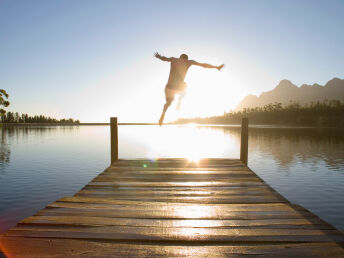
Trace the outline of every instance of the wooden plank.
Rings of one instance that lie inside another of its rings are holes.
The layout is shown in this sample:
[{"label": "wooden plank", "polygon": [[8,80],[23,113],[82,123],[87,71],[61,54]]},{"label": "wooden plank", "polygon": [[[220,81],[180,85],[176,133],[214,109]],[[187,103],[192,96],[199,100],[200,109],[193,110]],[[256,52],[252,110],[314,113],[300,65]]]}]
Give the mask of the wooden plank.
[{"label": "wooden plank", "polygon": [[170,210],[200,213],[215,213],[218,211],[222,212],[245,211],[289,211],[298,213],[299,211],[304,216],[313,217],[317,217],[301,207],[283,203],[263,203],[245,204],[241,203],[237,204],[196,204],[180,203],[158,202],[147,202],[127,200],[118,200],[99,198],[73,197],[65,197],[52,204],[47,206],[49,208],[60,208],[64,207],[75,208],[90,208],[113,209],[118,209],[127,210],[131,209],[164,210]]},{"label": "wooden plank", "polygon": [[97,190],[97,189],[106,191],[107,190],[111,191],[124,192],[136,192],[134,191],[141,192],[139,191],[145,192],[150,191],[167,192],[171,191],[178,192],[184,192],[182,191],[188,192],[192,191],[197,192],[197,191],[210,192],[218,192],[222,190],[224,192],[233,192],[233,193],[242,191],[247,193],[255,191],[267,191],[279,195],[278,193],[267,187],[263,185],[255,186],[241,186],[219,187],[190,187],[186,186],[186,187],[181,186],[175,187],[174,186],[170,187],[165,187],[167,186],[161,187],[157,186],[150,188],[138,186],[127,186],[115,187],[111,185],[104,185],[100,184],[92,185],[89,184],[82,188],[82,190]]},{"label": "wooden plank", "polygon": [[88,240],[60,239],[46,238],[46,239],[14,237],[0,237],[0,248],[6,256],[11,257],[17,256],[24,257],[28,256],[35,257],[48,257],[52,256],[56,257],[75,256],[89,256],[96,257],[100,256],[123,257],[155,257],[159,256],[178,257],[221,257],[226,256],[237,257],[245,255],[271,257],[342,257],[343,253],[343,248],[334,243],[287,243],[263,245],[259,244],[238,244],[232,243],[228,244],[220,243],[216,245],[204,245],[204,243],[188,246],[180,243],[176,244],[168,245],[161,243],[156,244],[140,242],[135,243],[117,242],[104,242]]},{"label": "wooden plank", "polygon": [[[111,168],[121,168],[125,167],[136,168],[147,168],[145,169],[155,168],[196,168],[200,167],[200,165],[196,163],[190,163],[184,162],[186,163],[180,162],[181,163],[167,162],[153,162],[123,163],[118,163],[116,162],[112,164]],[[212,169],[221,168],[227,168],[240,167],[244,168],[246,166],[245,165],[241,163],[233,164],[227,163],[229,164],[223,163],[225,164],[217,163],[210,163],[203,166],[201,167],[206,168]]]},{"label": "wooden plank", "polygon": [[150,168],[124,167],[110,167],[104,170],[101,174],[106,173],[124,173],[128,174],[133,173],[146,174],[144,173],[167,174],[190,174],[194,173],[203,174],[241,174],[248,174],[252,175],[252,171],[249,168],[240,166],[241,167],[221,168],[223,167],[215,168],[204,168],[200,167],[190,168],[182,168],[184,167],[178,168]]},{"label": "wooden plank", "polygon": [[124,164],[131,165],[147,163],[157,164],[162,163],[169,163],[174,165],[181,164],[183,165],[191,163],[192,164],[196,164],[199,166],[204,167],[209,164],[230,164],[235,163],[244,164],[238,159],[216,158],[203,158],[196,162],[194,162],[184,158],[159,158],[155,159],[120,159],[115,163],[110,165],[113,166]]},{"label": "wooden plank", "polygon": [[[220,197],[214,196],[215,197],[193,196],[178,197],[164,196],[161,197],[157,196],[140,196],[140,201],[161,202],[165,202],[182,203],[180,202],[189,203],[197,203],[214,204],[218,204],[247,203],[280,203],[284,201],[278,197],[272,196],[267,196],[226,196]],[[137,196],[119,196],[108,194],[81,194],[81,193],[74,196],[86,197],[90,197],[105,198],[111,199],[115,198],[119,200],[138,200]]]},{"label": "wooden plank", "polygon": [[98,217],[76,216],[32,216],[21,221],[18,225],[25,225],[29,224],[36,225],[46,225],[89,226],[119,226],[142,227],[155,227],[170,228],[181,227],[185,228],[192,227],[227,228],[235,228],[244,227],[255,228],[260,227],[269,228],[310,229],[333,229],[328,225],[324,225],[319,219],[307,219],[303,218],[297,219],[280,219],[258,220],[222,220],[216,219],[212,220],[186,219],[158,219],[118,218]]},{"label": "wooden plank", "polygon": [[80,194],[112,194],[117,196],[121,195],[123,196],[127,195],[132,196],[173,196],[236,196],[259,195],[259,196],[266,195],[272,195],[271,191],[264,189],[260,189],[248,191],[238,189],[223,191],[218,190],[218,191],[194,190],[185,191],[179,190],[162,191],[158,190],[154,190],[150,189],[137,191],[130,190],[124,189],[126,190],[119,190],[112,188],[103,188],[99,189],[91,188],[84,188],[77,193]]},{"label": "wooden plank", "polygon": [[179,181],[183,180],[202,181],[206,180],[207,181],[211,180],[213,181],[217,180],[232,181],[238,180],[245,181],[262,181],[255,176],[251,174],[194,174],[196,173],[190,174],[161,174],[157,173],[155,174],[149,173],[141,174],[137,173],[133,174],[133,173],[129,174],[121,173],[122,174],[116,173],[105,173],[97,176],[96,179],[103,178],[109,180],[119,180],[123,181],[128,180],[153,181]]},{"label": "wooden plank", "polygon": [[342,233],[334,229],[322,229],[322,230],[315,228],[306,229],[302,228],[277,228],[255,227],[208,227],[187,225],[187,227],[153,227],[149,226],[137,227],[112,225],[108,226],[107,225],[101,226],[79,226],[74,224],[69,226],[65,225],[64,226],[51,224],[41,224],[37,225],[29,224],[19,224],[14,227],[5,234],[16,231],[20,231],[27,232],[31,231],[44,232],[68,232],[99,233],[103,233],[131,234],[138,234],[159,236],[161,237],[173,235],[196,235],[194,236],[204,235],[204,237],[214,236],[219,237],[224,237],[222,241],[232,241],[225,238],[228,236],[238,236],[236,235],[245,236],[282,236],[286,235],[301,236],[315,236],[319,235],[336,236],[339,242],[344,242],[344,237]]},{"label": "wooden plank", "polygon": [[[199,166],[196,164],[190,164],[186,165],[180,164],[176,164],[176,166],[173,165],[175,164],[163,163],[155,164],[149,163],[151,164],[146,163],[148,164],[140,164],[132,165],[122,164],[118,164],[115,166],[111,166],[111,168],[116,168],[120,169],[123,168],[127,169],[129,168],[136,169],[140,169],[145,168],[149,171],[152,167],[154,170],[158,168],[163,169],[173,169],[177,168],[182,169],[197,169]],[[244,169],[246,168],[244,164],[237,165],[235,164],[222,165],[220,164],[213,164],[203,167],[208,170],[227,169],[243,168]]]},{"label": "wooden plank", "polygon": [[249,220],[260,219],[287,219],[314,218],[310,213],[286,211],[227,211],[221,212],[219,209],[218,211],[195,209],[185,210],[147,209],[113,209],[101,209],[79,208],[59,208],[53,209],[49,208],[38,211],[37,215],[42,215],[46,216],[50,215],[55,216],[81,216],[121,218],[137,218],[180,219],[245,219]]},{"label": "wooden plank", "polygon": [[246,167],[243,163],[239,161],[235,162],[208,162],[207,164],[203,164],[203,165],[198,162],[198,163],[186,161],[179,162],[169,161],[162,162],[162,161],[153,162],[145,160],[141,161],[133,161],[135,162],[129,161],[120,161],[112,164],[109,168],[121,168],[125,167],[150,169],[151,168],[184,168],[188,169],[193,168],[208,168],[217,167],[221,168],[228,167]]},{"label": "wooden plank", "polygon": [[[58,201],[47,206],[47,208],[77,208],[110,209],[147,209],[164,210],[169,209],[190,211],[190,210],[206,212],[223,212],[246,211],[259,211],[263,212],[278,211],[282,211],[299,212],[299,210],[294,208],[287,204],[282,203],[272,204],[241,204],[197,204],[175,203],[146,202],[128,201],[118,202],[120,201],[113,201],[110,199],[111,202],[106,202],[106,199],[101,199],[85,198],[86,202],[82,202],[83,198],[73,197],[72,201]],[[101,202],[97,202],[97,200],[101,200]],[[66,200],[65,198],[60,200]]]},{"label": "wooden plank", "polygon": [[230,160],[224,161],[226,160],[208,159],[202,159],[196,162],[190,161],[186,159],[179,160],[171,159],[164,160],[160,159],[154,160],[148,160],[144,159],[142,160],[139,159],[135,160],[120,160],[110,165],[112,166],[110,167],[129,166],[133,167],[136,166],[140,167],[143,165],[147,165],[144,167],[164,166],[169,165],[167,166],[180,167],[180,166],[187,167],[206,167],[214,165],[224,165],[222,166],[229,165],[238,165],[236,166],[244,165],[241,161],[237,160]]},{"label": "wooden plank", "polygon": [[[251,207],[255,206],[258,207],[262,207],[267,210],[269,210],[269,207],[282,206],[287,205],[283,203],[269,203],[247,204],[217,204],[215,205],[199,203],[198,204],[176,203],[160,202],[158,203],[154,202],[140,201],[140,199],[136,200],[121,200],[109,199],[99,198],[79,197],[73,196],[75,197],[65,196],[67,197],[60,198],[57,202],[64,202],[87,203],[99,203],[119,205],[138,205],[142,204],[151,207],[159,205],[169,208],[181,206],[181,207],[193,207],[197,208],[210,207],[219,207],[222,209],[226,207],[231,209],[235,207]],[[295,209],[297,208],[292,207]]]},{"label": "wooden plank", "polygon": [[231,194],[235,195],[240,194],[247,195],[251,195],[255,193],[258,195],[265,194],[271,194],[276,196],[280,196],[279,194],[273,191],[269,188],[263,186],[243,187],[196,187],[154,187],[150,188],[144,187],[118,187],[99,185],[93,186],[87,185],[78,192],[91,191],[97,191],[107,193],[111,193],[126,194],[126,193],[130,194],[135,193],[140,194],[151,193],[162,194],[166,193],[181,194],[195,194],[204,195],[208,193],[216,195],[227,194]]},{"label": "wooden plank", "polygon": [[92,181],[87,185],[93,186],[102,185],[102,186],[125,187],[150,187],[148,188],[155,187],[229,187],[231,186],[236,187],[241,186],[245,187],[258,186],[265,186],[266,184],[260,181],[252,182],[229,182],[231,181],[223,182],[219,181],[211,182],[213,181],[201,182],[194,181],[182,182],[127,182],[123,182],[103,181]]},{"label": "wooden plank", "polygon": [[[176,183],[174,184],[184,183],[188,179],[176,177],[172,178],[159,176],[155,177],[139,178],[129,177],[123,178],[119,177],[103,176],[99,176],[92,180],[92,182],[115,182],[119,184],[142,183],[170,183],[168,184]],[[214,184],[216,183],[220,184],[231,183],[229,184],[254,183],[260,183],[261,181],[260,179],[253,177],[245,177],[223,178],[216,178],[212,179],[208,178],[200,178],[194,177],[192,181],[194,181],[200,184],[204,183],[207,184],[210,182]]]},{"label": "wooden plank", "polygon": [[119,241],[162,241],[171,242],[178,241],[193,242],[197,241],[216,242],[235,242],[239,241],[252,242],[331,242],[340,242],[344,244],[344,238],[342,234],[336,230],[275,229],[256,228],[252,229],[246,229],[238,228],[234,229],[220,228],[170,228],[148,227],[122,227],[114,226],[92,227],[83,227],[73,226],[69,227],[39,226],[16,226],[4,234],[4,236],[51,238],[84,239],[116,240]]}]

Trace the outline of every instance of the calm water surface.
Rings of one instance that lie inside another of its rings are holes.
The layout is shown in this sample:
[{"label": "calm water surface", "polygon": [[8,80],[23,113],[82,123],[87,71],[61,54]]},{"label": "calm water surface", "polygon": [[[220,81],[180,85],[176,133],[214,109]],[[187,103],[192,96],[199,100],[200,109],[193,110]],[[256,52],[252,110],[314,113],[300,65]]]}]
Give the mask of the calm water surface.
[{"label": "calm water surface", "polygon": [[[106,168],[109,164],[109,126],[82,126],[60,127],[20,127],[2,128],[0,135],[0,234],[20,220],[33,214],[55,200],[64,196],[71,196]],[[297,128],[250,128],[249,137],[249,167],[274,188],[292,202],[304,206],[337,228],[344,230],[344,138],[343,131],[331,129]],[[119,126],[119,158],[183,157],[195,161],[203,157],[219,157],[238,158],[240,146],[240,129],[236,127],[218,126],[163,126]]]}]

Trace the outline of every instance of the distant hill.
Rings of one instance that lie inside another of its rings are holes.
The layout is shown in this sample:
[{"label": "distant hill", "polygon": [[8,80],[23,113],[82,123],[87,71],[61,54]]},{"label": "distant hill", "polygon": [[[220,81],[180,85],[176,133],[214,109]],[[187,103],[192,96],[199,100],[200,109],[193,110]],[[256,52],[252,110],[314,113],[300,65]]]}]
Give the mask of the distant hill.
[{"label": "distant hill", "polygon": [[324,86],[318,84],[308,85],[305,84],[300,87],[298,87],[292,83],[288,80],[283,80],[272,90],[267,92],[263,92],[258,98],[256,95],[249,95],[244,98],[238,105],[235,110],[240,110],[246,108],[262,107],[268,104],[276,102],[282,103],[283,106],[291,103],[289,102],[298,102],[299,104],[303,104],[312,102],[328,100],[339,100],[344,101],[344,79],[334,78],[326,83]]}]

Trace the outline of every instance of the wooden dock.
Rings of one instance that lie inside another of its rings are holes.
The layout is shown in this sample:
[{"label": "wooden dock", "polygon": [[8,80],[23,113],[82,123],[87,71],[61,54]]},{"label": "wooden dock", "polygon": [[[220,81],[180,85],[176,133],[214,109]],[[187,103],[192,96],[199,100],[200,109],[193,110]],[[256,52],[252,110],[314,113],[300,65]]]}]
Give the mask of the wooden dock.
[{"label": "wooden dock", "polygon": [[184,257],[245,256],[290,257],[344,257],[344,234],[302,207],[290,203],[262,180],[247,167],[248,155],[248,118],[243,118],[242,125],[240,159],[203,159],[196,163],[183,159],[133,160],[118,160],[118,135],[117,118],[110,118],[111,144],[111,165],[72,197],[64,197],[49,205],[34,215],[21,221],[0,237],[0,253],[8,257],[46,257],[85,256],[152,257],[161,256]]},{"label": "wooden dock", "polygon": [[115,162],[72,197],[64,197],[51,204],[33,216],[23,220],[15,227],[6,232],[0,239],[0,247],[3,253],[9,257],[18,256],[44,257],[53,256],[136,256],[143,257],[166,256],[194,256],[199,257],[255,255],[263,255],[275,257],[344,257],[344,234],[300,206],[292,204],[271,188],[244,164],[239,160],[217,159],[207,159],[194,163],[181,159],[161,159],[159,160],[120,160]]}]

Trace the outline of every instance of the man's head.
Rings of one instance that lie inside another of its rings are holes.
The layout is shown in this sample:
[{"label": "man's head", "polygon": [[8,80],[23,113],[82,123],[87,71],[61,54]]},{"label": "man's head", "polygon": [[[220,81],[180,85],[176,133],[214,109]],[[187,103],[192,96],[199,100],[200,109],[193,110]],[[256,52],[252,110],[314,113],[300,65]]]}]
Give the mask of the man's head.
[{"label": "man's head", "polygon": [[188,60],[188,56],[185,54],[181,54],[180,57],[180,59],[183,59]]}]

